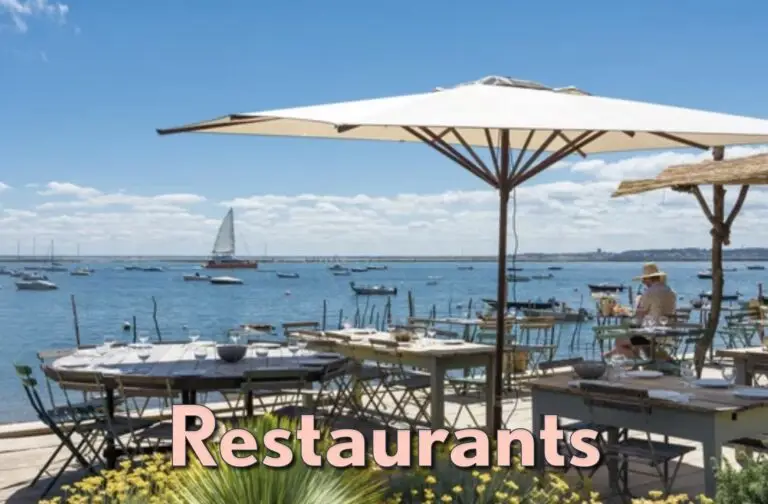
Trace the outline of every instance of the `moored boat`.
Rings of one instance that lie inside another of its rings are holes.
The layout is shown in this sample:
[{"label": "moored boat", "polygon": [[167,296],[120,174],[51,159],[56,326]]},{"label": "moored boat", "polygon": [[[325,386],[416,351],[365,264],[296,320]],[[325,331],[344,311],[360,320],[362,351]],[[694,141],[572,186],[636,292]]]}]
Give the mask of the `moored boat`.
[{"label": "moored boat", "polygon": [[299,274],[295,272],[276,272],[276,276],[279,278],[288,279],[295,279],[300,278]]},{"label": "moored boat", "polygon": [[[519,310],[525,308],[529,309],[548,310],[554,309],[559,303],[555,299],[551,299],[547,301],[507,301],[507,309],[512,309]],[[487,304],[493,309],[495,310],[498,304],[496,300],[483,298],[482,301]]]},{"label": "moored boat", "polygon": [[700,279],[712,279],[712,273],[708,271],[697,272],[697,277]]},{"label": "moored boat", "polygon": [[468,266],[458,266],[458,270],[462,270],[466,271],[473,270],[474,268],[474,267],[470,265]]},{"label": "moored boat", "polygon": [[532,279],[531,278],[526,276],[521,276],[513,274],[511,275],[507,275],[507,281],[510,282],[515,283],[524,282],[528,282]]},{"label": "moored boat", "polygon": [[554,278],[554,275],[550,273],[551,274],[543,275],[532,275],[531,279],[537,280],[550,279]]},{"label": "moored boat", "polygon": [[612,293],[621,292],[625,289],[625,285],[615,284],[601,283],[599,284],[587,284],[590,291],[594,293]]},{"label": "moored boat", "polygon": [[350,286],[356,295],[364,295],[368,296],[373,295],[397,295],[397,287],[390,287],[379,285],[361,286],[357,286],[354,282],[350,282]]},{"label": "moored boat", "polygon": [[217,277],[210,278],[209,283],[217,285],[240,285],[244,283],[241,279],[235,277],[227,276],[223,276]]},{"label": "moored boat", "polygon": [[76,268],[70,272],[71,277],[72,276],[89,276],[92,274],[92,270],[91,270],[87,268]]},{"label": "moored boat", "polygon": [[558,266],[551,266],[547,268],[547,269],[551,271],[558,271],[563,269],[562,267]]},{"label": "moored boat", "polygon": [[349,270],[352,272],[356,272],[360,273],[361,272],[365,272],[369,271],[369,268],[365,267],[353,267]]},{"label": "moored boat", "polygon": [[35,279],[37,280],[22,280],[15,283],[18,290],[43,291],[54,290],[58,289],[57,285],[47,280]]},{"label": "moored boat", "polygon": [[[739,299],[742,294],[737,291],[736,293],[732,294],[722,294],[721,299],[723,301],[735,301]],[[700,299],[705,299],[711,301],[712,297],[711,291],[707,292],[703,292],[699,294]]]},{"label": "moored boat", "polygon": [[351,275],[350,271],[346,270],[343,270],[339,271],[333,271],[333,275],[336,276],[349,276]]},{"label": "moored boat", "polygon": [[345,267],[340,264],[337,263],[329,267],[328,269],[331,271],[337,272],[348,271],[348,268]]},{"label": "moored boat", "polygon": [[761,265],[751,265],[746,267],[747,270],[764,270],[766,269],[765,266]]},{"label": "moored boat", "polygon": [[376,266],[368,266],[367,269],[373,271],[383,271],[388,270],[388,266],[386,265],[380,265]]},{"label": "moored boat", "polygon": [[220,225],[212,251],[212,258],[202,266],[207,269],[258,269],[258,261],[240,259],[236,258],[235,253],[236,252],[233,209],[231,207]]}]

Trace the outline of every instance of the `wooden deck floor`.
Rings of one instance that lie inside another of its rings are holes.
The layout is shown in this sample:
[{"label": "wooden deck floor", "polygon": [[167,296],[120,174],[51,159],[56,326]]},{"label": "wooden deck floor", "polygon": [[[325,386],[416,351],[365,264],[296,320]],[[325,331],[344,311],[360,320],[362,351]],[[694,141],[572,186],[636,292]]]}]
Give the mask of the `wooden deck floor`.
[{"label": "wooden deck floor", "polygon": [[[29,489],[29,483],[43,463],[58,445],[58,439],[52,435],[43,435],[3,438],[3,431],[8,432],[15,427],[13,425],[0,426],[0,503],[33,503],[38,501],[40,494],[47,483],[45,479]],[[678,475],[675,487],[675,493],[687,493],[692,496],[702,493],[704,481],[702,451],[698,449],[686,457]],[[507,426],[511,429],[532,427],[530,398],[524,394],[515,401],[511,399],[505,402],[505,416],[514,407],[514,412]],[[659,486],[657,480],[649,476],[631,474],[630,483],[636,495],[643,495]],[[608,495],[607,473],[606,469],[600,469],[594,478],[592,483],[594,490]],[[84,475],[81,471],[69,470],[56,486],[56,490],[61,484],[75,482]],[[455,417],[460,405],[448,396],[446,406],[446,414],[450,419]],[[484,421],[484,404],[475,404],[470,407],[474,415],[479,421]],[[472,422],[468,414],[464,413],[458,421],[457,426],[472,426]],[[723,455],[733,461],[733,450],[726,448]],[[69,455],[65,453],[56,458],[58,464],[62,463]],[[567,477],[575,482],[579,480],[573,471]],[[705,375],[717,376],[719,373],[713,370],[707,370]],[[670,441],[685,443],[687,441],[674,439]],[[618,501],[618,499],[608,499],[608,501]],[[51,496],[57,494],[55,489]]]}]

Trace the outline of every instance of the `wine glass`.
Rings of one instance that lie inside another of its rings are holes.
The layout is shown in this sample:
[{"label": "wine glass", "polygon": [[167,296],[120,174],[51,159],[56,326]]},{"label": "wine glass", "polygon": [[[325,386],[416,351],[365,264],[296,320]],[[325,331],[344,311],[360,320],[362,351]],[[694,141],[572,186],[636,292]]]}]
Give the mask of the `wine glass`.
[{"label": "wine glass", "polygon": [[143,345],[143,344],[147,344],[149,340],[149,333],[146,331],[140,331],[137,336],[138,341]]},{"label": "wine glass", "polygon": [[614,373],[617,380],[620,380],[624,375],[624,369],[627,363],[627,359],[624,355],[616,354],[611,359],[611,364],[614,369]]},{"label": "wine glass", "polygon": [[136,349],[137,356],[144,364],[148,360],[151,355],[152,351],[152,345],[148,344],[149,343],[145,343],[141,345]]},{"label": "wine glass", "polygon": [[260,358],[264,358],[266,362],[266,367],[269,367],[269,360],[268,358],[269,350],[267,347],[263,346],[256,346],[255,351],[256,352],[256,356]]},{"label": "wine glass", "polygon": [[201,335],[200,331],[196,330],[189,330],[188,332],[188,336],[189,340],[193,343],[196,343],[199,339]]},{"label": "wine glass", "polygon": [[693,382],[696,378],[696,372],[694,364],[691,362],[684,362],[681,364],[680,371],[681,377],[686,388],[692,387]]},{"label": "wine glass", "polygon": [[435,339],[437,334],[436,329],[435,331],[434,327],[429,327],[427,330],[427,337],[431,339]]},{"label": "wine glass", "polygon": [[299,353],[300,353],[306,349],[308,345],[307,341],[303,340],[304,339],[297,338],[296,340],[296,344],[298,348]]},{"label": "wine glass", "polygon": [[721,369],[722,378],[728,382],[729,386],[733,385],[736,377],[735,373],[735,369],[732,367],[726,366]]},{"label": "wine glass", "polygon": [[208,350],[206,346],[202,345],[196,345],[193,351],[194,358],[198,361],[198,365],[207,358]]},{"label": "wine glass", "polygon": [[288,345],[288,349],[294,357],[298,360],[297,357],[297,353],[299,349],[296,339],[291,339],[289,340]]},{"label": "wine glass", "polygon": [[229,337],[230,341],[234,344],[238,344],[240,340],[241,336],[240,332],[238,331],[230,331],[229,333]]}]

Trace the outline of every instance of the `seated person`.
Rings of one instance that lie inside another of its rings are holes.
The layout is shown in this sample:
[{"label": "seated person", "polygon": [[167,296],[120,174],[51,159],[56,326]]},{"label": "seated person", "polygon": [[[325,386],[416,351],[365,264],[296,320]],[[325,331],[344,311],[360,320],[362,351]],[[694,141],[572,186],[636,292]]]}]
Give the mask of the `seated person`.
[{"label": "seated person", "polygon": [[[666,283],[666,274],[660,270],[655,263],[648,263],[643,266],[643,274],[633,280],[641,280],[646,289],[639,300],[635,313],[637,320],[641,323],[645,317],[649,316],[657,320],[662,316],[671,316],[675,313],[677,296]],[[614,349],[606,354],[606,359],[616,355],[622,355],[627,358],[638,358],[638,350],[643,350],[650,358],[650,342],[647,338],[640,336],[629,338],[620,338],[616,340]],[[657,355],[660,359],[667,360],[671,357],[665,353],[657,351]]]}]

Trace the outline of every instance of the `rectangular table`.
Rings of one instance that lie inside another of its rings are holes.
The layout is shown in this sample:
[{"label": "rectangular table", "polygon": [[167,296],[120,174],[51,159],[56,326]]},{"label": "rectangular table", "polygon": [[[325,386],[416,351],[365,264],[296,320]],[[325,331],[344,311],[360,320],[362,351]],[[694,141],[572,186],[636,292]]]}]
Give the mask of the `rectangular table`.
[{"label": "rectangular table", "polygon": [[[584,391],[569,384],[575,379],[571,376],[558,375],[531,381],[533,432],[537,437],[543,425],[543,415],[556,415],[562,417],[690,440],[701,443],[704,457],[705,494],[714,497],[716,485],[713,459],[720,461],[722,445],[736,438],[761,436],[768,428],[768,400],[749,400],[733,397],[731,389],[685,388],[679,378],[666,376],[658,379],[646,380],[624,378],[618,383],[625,388],[670,390],[692,395],[688,403],[683,403],[660,399],[649,399],[653,411],[649,417],[618,409],[586,406]],[[613,489],[618,478],[616,465],[609,465],[609,480]]]},{"label": "rectangular table", "polygon": [[748,347],[746,348],[723,349],[715,351],[717,356],[722,357],[732,358],[734,363],[735,373],[735,380],[737,384],[749,386],[753,385],[754,371],[756,367],[768,368],[768,352],[762,347]]},{"label": "rectangular table", "polygon": [[486,425],[493,416],[491,396],[493,388],[494,346],[465,342],[455,345],[449,345],[438,339],[422,338],[422,344],[402,344],[397,348],[399,355],[375,350],[370,342],[377,339],[392,341],[392,335],[386,332],[378,332],[371,334],[366,334],[362,331],[352,329],[332,332],[358,338],[346,344],[340,344],[338,340],[331,343],[320,336],[303,333],[302,338],[306,340],[311,348],[333,351],[359,361],[366,360],[407,365],[427,370],[430,376],[431,403],[430,408],[431,426],[434,430],[446,426],[444,406],[445,400],[445,378],[448,370],[475,367],[485,368],[486,385],[489,395],[486,405]]}]

